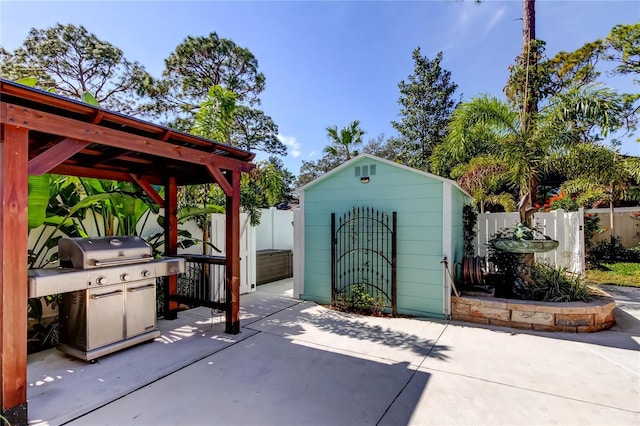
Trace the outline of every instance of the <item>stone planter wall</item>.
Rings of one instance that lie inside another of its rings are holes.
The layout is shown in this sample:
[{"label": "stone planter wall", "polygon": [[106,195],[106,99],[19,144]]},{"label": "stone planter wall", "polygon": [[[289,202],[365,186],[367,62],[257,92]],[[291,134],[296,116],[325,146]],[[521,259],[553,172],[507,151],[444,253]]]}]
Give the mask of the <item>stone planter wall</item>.
[{"label": "stone planter wall", "polygon": [[469,296],[451,297],[453,319],[461,321],[543,331],[584,332],[593,332],[611,328],[615,323],[613,312],[615,305],[614,299],[610,295],[603,293],[589,302],[574,302],[560,303],[528,301],[478,296]]}]

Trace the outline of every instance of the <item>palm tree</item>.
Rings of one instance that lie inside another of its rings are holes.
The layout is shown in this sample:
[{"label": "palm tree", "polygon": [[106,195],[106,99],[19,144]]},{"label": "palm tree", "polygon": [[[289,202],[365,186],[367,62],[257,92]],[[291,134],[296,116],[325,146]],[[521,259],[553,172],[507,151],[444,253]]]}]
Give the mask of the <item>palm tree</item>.
[{"label": "palm tree", "polygon": [[330,126],[326,128],[327,134],[331,141],[331,144],[325,148],[325,152],[337,156],[345,155],[347,161],[351,159],[352,149],[354,146],[362,144],[362,137],[366,132],[360,128],[360,120],[355,120],[339,131],[337,126]]},{"label": "palm tree", "polygon": [[[526,200],[529,208],[535,198],[538,183],[545,173],[552,169],[552,156],[569,152],[588,138],[593,138],[592,133],[598,127],[604,135],[620,126],[624,108],[622,98],[613,90],[596,86],[589,86],[555,97],[535,115],[527,115],[531,123],[527,126],[523,125],[521,111],[493,97],[482,96],[462,104],[453,113],[448,136],[442,148],[438,153],[439,157],[448,156],[457,162],[467,162],[471,159],[470,154],[478,157],[477,146],[483,146],[482,156],[505,167],[504,176],[506,182],[517,192],[520,198]],[[485,143],[489,134],[492,143]],[[483,140],[477,140],[478,135],[482,135]]]},{"label": "palm tree", "polygon": [[640,200],[640,158],[632,157],[623,157],[615,150],[599,145],[583,144],[576,147],[567,155],[557,159],[558,166],[564,170],[569,179],[562,185],[561,189],[571,194],[579,193],[577,201],[581,204],[586,200],[604,201],[608,203],[610,211],[610,220],[611,240],[613,244],[615,237],[614,209],[616,202],[633,200],[634,201]]},{"label": "palm tree", "polygon": [[500,205],[507,212],[514,211],[516,207],[516,203],[512,194],[503,190],[506,183],[505,178],[506,166],[502,163],[491,157],[484,157],[480,156],[471,159],[469,163],[460,164],[453,169],[451,173],[451,177],[456,180],[459,185],[473,197],[474,203],[480,213],[484,213],[486,204]]}]

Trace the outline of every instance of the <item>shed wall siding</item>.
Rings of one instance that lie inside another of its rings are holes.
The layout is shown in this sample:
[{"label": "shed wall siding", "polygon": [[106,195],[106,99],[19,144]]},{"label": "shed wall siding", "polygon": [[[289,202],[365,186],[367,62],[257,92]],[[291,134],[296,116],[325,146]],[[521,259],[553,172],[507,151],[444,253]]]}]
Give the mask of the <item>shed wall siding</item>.
[{"label": "shed wall siding", "polygon": [[[304,192],[305,250],[305,281],[303,298],[321,303],[330,303],[331,293],[331,213],[335,212],[337,218],[355,206],[366,206],[389,213],[397,211],[397,251],[398,313],[426,316],[442,316],[442,310],[442,221],[442,182],[390,165],[365,158],[340,172],[330,176]],[[376,163],[376,174],[370,176],[370,183],[364,184],[354,174],[354,167]]]}]

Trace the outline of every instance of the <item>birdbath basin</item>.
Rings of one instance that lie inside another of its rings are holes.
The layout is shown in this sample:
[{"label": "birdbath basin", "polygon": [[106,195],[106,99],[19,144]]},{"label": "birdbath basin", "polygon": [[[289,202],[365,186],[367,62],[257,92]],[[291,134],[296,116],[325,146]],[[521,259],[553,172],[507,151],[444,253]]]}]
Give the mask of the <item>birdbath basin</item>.
[{"label": "birdbath basin", "polygon": [[556,249],[560,245],[558,241],[550,239],[527,240],[503,238],[496,238],[491,240],[491,244],[497,249],[505,252],[525,254],[528,253],[534,253],[547,252]]}]

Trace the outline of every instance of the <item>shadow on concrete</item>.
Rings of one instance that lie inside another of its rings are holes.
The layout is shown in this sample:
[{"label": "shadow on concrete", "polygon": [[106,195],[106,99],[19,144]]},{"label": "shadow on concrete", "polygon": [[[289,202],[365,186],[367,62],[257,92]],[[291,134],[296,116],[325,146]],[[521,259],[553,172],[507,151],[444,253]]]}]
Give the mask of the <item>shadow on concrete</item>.
[{"label": "shadow on concrete", "polygon": [[[402,410],[394,410],[393,424],[409,424],[416,407],[427,387],[431,374],[420,370],[406,362],[396,362],[343,353],[266,333],[259,333],[222,351],[186,367],[153,383],[72,421],[71,425],[125,424],[130,425],[172,424],[195,425],[213,424],[232,425],[304,425],[308,426],[343,425],[376,425],[386,414],[402,392]],[[411,394],[403,393],[411,381]]]},{"label": "shadow on concrete", "polygon": [[[303,323],[310,324],[320,330],[340,336],[344,336],[362,341],[371,342],[396,349],[407,349],[418,355],[431,357],[443,360],[447,358],[445,352],[449,347],[436,345],[434,340],[426,338],[410,333],[368,322],[369,317],[359,317],[355,318],[351,315],[326,309],[322,312],[311,314],[302,311],[298,318]],[[424,321],[414,319],[410,321]]]}]

